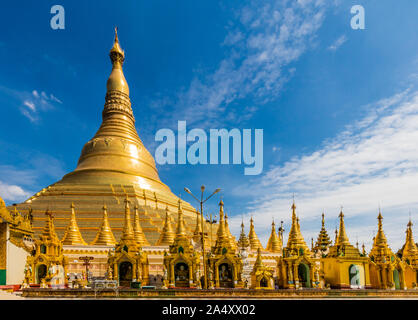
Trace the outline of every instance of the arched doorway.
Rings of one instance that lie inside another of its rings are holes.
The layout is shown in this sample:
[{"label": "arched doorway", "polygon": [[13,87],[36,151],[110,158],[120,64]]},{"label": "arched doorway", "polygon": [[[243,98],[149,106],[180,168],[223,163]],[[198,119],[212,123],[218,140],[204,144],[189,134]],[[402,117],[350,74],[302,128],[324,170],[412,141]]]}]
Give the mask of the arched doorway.
[{"label": "arched doorway", "polygon": [[230,264],[226,263],[221,263],[218,268],[219,274],[219,281],[220,287],[228,288],[232,288],[233,286],[232,272],[232,268]]},{"label": "arched doorway", "polygon": [[401,286],[400,288],[400,280],[399,271],[396,269],[394,269],[393,272],[393,279],[395,286],[395,288],[396,290],[400,290]]},{"label": "arched doorway", "polygon": [[120,263],[119,268],[119,285],[125,287],[130,287],[131,283],[133,279],[133,272],[132,263],[127,261]]},{"label": "arched doorway", "polygon": [[359,288],[360,286],[360,270],[358,266],[356,265],[350,265],[349,270],[350,287],[353,288]]},{"label": "arched doorway", "polygon": [[183,262],[180,262],[176,264],[174,268],[175,284],[176,287],[189,287],[189,268],[187,264]]},{"label": "arched doorway", "polygon": [[311,287],[310,278],[310,271],[309,266],[303,263],[300,263],[298,266],[298,275],[299,281],[302,287],[309,288]]},{"label": "arched doorway", "polygon": [[264,278],[261,278],[260,283],[260,287],[264,288],[268,288],[268,279],[266,277],[262,277]]},{"label": "arched doorway", "polygon": [[40,284],[42,279],[46,277],[47,273],[47,266],[43,264],[42,264],[37,267],[37,283]]}]

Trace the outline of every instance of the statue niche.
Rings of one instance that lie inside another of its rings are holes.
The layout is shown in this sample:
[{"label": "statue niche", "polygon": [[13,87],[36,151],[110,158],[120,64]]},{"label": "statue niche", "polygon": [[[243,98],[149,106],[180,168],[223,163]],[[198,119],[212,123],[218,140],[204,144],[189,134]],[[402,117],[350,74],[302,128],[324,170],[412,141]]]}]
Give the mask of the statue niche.
[{"label": "statue niche", "polygon": [[127,261],[123,261],[125,262],[120,263],[119,268],[119,280],[120,286],[126,287],[130,287],[131,283],[133,279],[133,274],[132,269],[133,271],[132,263]]},{"label": "statue niche", "polygon": [[187,264],[183,262],[180,262],[175,265],[174,271],[175,279],[175,286],[178,287],[189,287],[189,268]]},{"label": "statue niche", "polygon": [[219,281],[220,287],[228,288],[232,288],[233,286],[232,271],[232,267],[227,263],[223,263],[218,266],[219,277]]}]

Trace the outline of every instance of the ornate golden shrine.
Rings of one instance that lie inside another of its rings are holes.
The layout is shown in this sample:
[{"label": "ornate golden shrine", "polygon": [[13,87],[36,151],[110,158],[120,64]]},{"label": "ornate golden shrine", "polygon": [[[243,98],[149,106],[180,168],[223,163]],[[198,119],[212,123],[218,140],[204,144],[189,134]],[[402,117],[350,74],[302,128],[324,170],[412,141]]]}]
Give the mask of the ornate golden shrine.
[{"label": "ornate golden shrine", "polygon": [[268,267],[264,265],[262,261],[261,252],[260,247],[257,251],[257,257],[253,267],[253,271],[251,273],[251,289],[274,289],[274,280],[273,276],[274,272],[273,268]]},{"label": "ornate golden shrine", "polygon": [[120,286],[129,287],[132,282],[139,282],[143,285],[148,285],[149,277],[149,270],[148,257],[146,253],[142,251],[140,243],[135,240],[134,230],[131,223],[129,201],[127,197],[125,200],[125,216],[123,234],[114,251],[109,251],[108,263],[109,267],[108,272],[108,278],[111,280],[118,280]]},{"label": "ornate golden shrine", "polygon": [[292,210],[292,225],[289,234],[287,246],[283,250],[283,258],[279,260],[278,266],[279,272],[279,286],[282,288],[310,288],[319,286],[319,260],[313,256],[312,252],[309,249],[304,240],[300,230],[299,219],[296,215],[296,206],[294,201],[291,208]]},{"label": "ornate golden shrine", "polygon": [[418,285],[418,249],[413,237],[412,224],[413,226],[411,219],[407,225],[406,235],[406,239],[405,243],[398,253],[402,260],[405,264],[404,275],[405,281],[405,285],[409,288],[418,288],[417,283]]},{"label": "ornate golden shrine", "polygon": [[165,277],[168,281],[168,287],[201,287],[199,272],[200,262],[199,254],[194,249],[189,238],[187,236],[185,229],[183,217],[183,212],[181,207],[181,203],[179,200],[178,207],[178,220],[175,238],[172,245],[169,246],[169,253],[164,256]]},{"label": "ornate golden shrine", "polygon": [[371,284],[374,288],[385,289],[403,289],[406,287],[405,282],[404,269],[405,271],[405,263],[391,251],[387,243],[386,237],[383,231],[382,222],[383,218],[379,210],[378,219],[378,231],[374,239],[373,246],[369,254],[370,260],[370,280]]},{"label": "ornate golden shrine", "polygon": [[35,241],[35,249],[32,253],[32,255],[27,257],[27,261],[25,269],[25,284],[40,284],[44,286],[49,285],[67,285],[67,271],[68,259],[64,256],[62,244],[55,231],[53,216],[47,209],[46,214],[48,218],[40,238]]},{"label": "ornate golden shrine", "polygon": [[326,257],[321,260],[323,264],[323,270],[325,277],[325,282],[333,288],[371,288],[369,273],[369,258],[360,253],[358,249],[351,245],[346,233],[344,221],[344,215],[341,209],[339,216],[340,220],[338,235],[335,244],[329,248],[329,252]]},{"label": "ornate golden shrine", "polygon": [[219,215],[219,225],[218,227],[216,244],[212,248],[210,256],[208,260],[208,270],[210,285],[210,287],[214,287],[218,288],[222,287],[227,288],[243,288],[243,283],[241,275],[242,271],[242,261],[235,248],[231,246],[228,235],[229,232],[226,229],[224,217],[223,201],[221,200],[219,204],[220,208]]}]

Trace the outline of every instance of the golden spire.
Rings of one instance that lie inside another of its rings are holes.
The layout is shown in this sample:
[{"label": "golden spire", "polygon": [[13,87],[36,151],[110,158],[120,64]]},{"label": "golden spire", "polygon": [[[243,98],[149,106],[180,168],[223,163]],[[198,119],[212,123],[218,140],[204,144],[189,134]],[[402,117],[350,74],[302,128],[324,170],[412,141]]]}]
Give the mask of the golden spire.
[{"label": "golden spire", "polygon": [[76,220],[75,207],[73,202],[71,205],[71,215],[70,222],[68,226],[64,236],[62,240],[62,244],[65,245],[86,245],[86,243],[83,239],[78,227]]},{"label": "golden spire", "polygon": [[342,207],[339,215],[340,221],[338,236],[337,241],[337,245],[349,244],[349,241],[346,233],[344,221],[344,215],[342,209]]},{"label": "golden spire", "polygon": [[123,228],[121,240],[134,240],[134,232],[131,221],[130,213],[129,200],[127,194],[126,196],[125,203],[125,207],[124,226]]},{"label": "golden spire", "polygon": [[195,230],[193,234],[194,236],[194,238],[199,239],[200,235],[201,237],[202,230],[201,226],[200,215],[198,211],[196,209],[196,226]]},{"label": "golden spire", "polygon": [[282,245],[280,242],[280,240],[276,233],[274,220],[273,219],[272,225],[271,234],[268,241],[266,249],[268,251],[275,253],[281,252],[281,249]]},{"label": "golden spire", "polygon": [[104,203],[103,210],[103,221],[101,226],[93,242],[92,241],[92,245],[98,245],[113,246],[116,244],[116,240],[111,229],[108,219],[107,207]]},{"label": "golden spire", "polygon": [[219,207],[220,205],[219,218],[220,216],[219,223],[219,224],[217,232],[217,236],[218,240],[222,238],[227,240],[228,239],[225,228],[224,214],[224,210],[223,208],[224,204],[222,200],[220,200]]},{"label": "golden spire", "polygon": [[183,213],[181,206],[181,201],[179,198],[178,205],[178,220],[177,224],[176,237],[186,237],[186,229],[184,224]]},{"label": "golden spire", "polygon": [[110,58],[112,62],[112,71],[107,82],[107,91],[104,108],[102,114],[102,124],[92,139],[86,143],[82,150],[76,169],[63,177],[59,184],[72,185],[132,185],[141,189],[152,190],[165,198],[171,203],[177,202],[178,199],[165,184],[160,181],[154,158],[145,147],[139,137],[135,125],[135,121],[129,96],[129,89],[122,71],[122,66],[124,59],[124,53],[120,46],[117,33],[116,33],[113,47],[110,51]]},{"label": "golden spire", "polygon": [[173,243],[174,239],[174,232],[173,232],[171,224],[169,220],[169,211],[167,206],[166,209],[166,216],[164,226],[161,234],[159,240],[158,239],[157,245],[165,246],[170,245]]},{"label": "golden spire", "polygon": [[121,48],[119,42],[117,32],[117,28],[115,28],[115,37],[113,46],[109,53],[112,64],[113,65],[111,74],[107,82],[107,90],[108,92],[116,90],[121,92],[129,96],[129,89],[128,85],[124,76],[122,67],[124,60],[125,56],[124,52]]},{"label": "golden spire", "polygon": [[244,228],[244,224],[242,220],[241,227],[241,231],[238,243],[239,248],[248,248],[250,244],[249,243],[248,236],[247,238]]},{"label": "golden spire", "polygon": [[323,212],[322,215],[322,222],[321,229],[318,236],[315,246],[315,249],[318,249],[324,252],[331,245],[331,241],[329,236],[326,230],[325,225],[325,216]]},{"label": "golden spire", "polygon": [[226,213],[225,214],[225,229],[227,237],[231,247],[235,249],[237,248],[237,245],[235,239],[232,234],[229,228],[228,219],[228,217]]},{"label": "golden spire", "polygon": [[383,256],[390,256],[393,254],[388,246],[386,238],[383,230],[382,223],[383,218],[379,207],[378,222],[378,231],[374,239],[373,247],[372,248],[369,254],[370,257],[374,257],[375,261],[378,261],[379,258]]},{"label": "golden spire", "polygon": [[261,250],[259,247],[257,250],[257,257],[253,268],[262,267],[263,265],[261,254]]},{"label": "golden spire", "polygon": [[224,204],[222,200],[221,200],[219,204],[220,208],[219,213],[219,224],[217,232],[217,237],[215,245],[213,248],[213,252],[216,254],[220,254],[222,253],[224,249],[230,249],[234,250],[235,248],[231,246],[225,226],[224,213],[224,207],[223,209]]},{"label": "golden spire", "polygon": [[411,219],[410,219],[407,225],[406,236],[406,241],[404,246],[402,250],[402,257],[403,259],[408,258],[418,258],[418,249],[414,240],[413,236],[412,225],[413,225]]},{"label": "golden spire", "polygon": [[49,211],[49,209],[48,207],[45,213],[48,217],[44,228],[41,235],[41,239],[43,240],[47,240],[51,241],[58,242],[60,241],[56,233],[54,224],[53,220],[53,216],[52,212]]},{"label": "golden spire", "polygon": [[249,239],[251,250],[256,250],[259,248],[263,248],[259,239],[255,231],[253,218],[251,216],[250,223],[250,229],[248,237]]},{"label": "golden spire", "polygon": [[143,246],[148,246],[150,245],[147,239],[146,238],[144,233],[141,227],[139,219],[138,205],[136,203],[134,209],[135,214],[134,215],[134,238],[137,243],[142,247]]},{"label": "golden spire", "polygon": [[309,249],[305,242],[303,237],[300,231],[299,220],[296,215],[296,206],[294,201],[293,199],[292,208],[291,206],[292,212],[292,223],[289,235],[286,249],[295,249],[297,250],[302,249],[307,252],[309,252]]}]

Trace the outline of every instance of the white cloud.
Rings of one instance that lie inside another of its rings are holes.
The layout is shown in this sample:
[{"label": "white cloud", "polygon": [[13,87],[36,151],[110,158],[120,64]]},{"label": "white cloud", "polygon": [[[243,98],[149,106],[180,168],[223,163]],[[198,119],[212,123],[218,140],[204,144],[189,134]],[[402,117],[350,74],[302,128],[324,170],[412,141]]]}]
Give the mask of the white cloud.
[{"label": "white cloud", "polygon": [[15,185],[9,185],[1,181],[0,182],[0,196],[6,201],[10,201],[19,202],[24,200],[30,196],[31,194],[28,192],[24,190],[19,186]]},{"label": "white cloud", "polygon": [[[240,10],[237,14],[237,18],[232,24],[222,44],[226,50],[225,58],[219,64],[215,71],[204,76],[195,77],[187,88],[179,93],[173,112],[177,119],[185,119],[191,124],[198,122],[203,122],[202,126],[211,125],[215,122],[234,119],[237,112],[233,103],[244,98],[251,98],[258,104],[263,104],[270,100],[275,99],[279,94],[283,85],[292,75],[294,68],[288,68],[289,64],[297,60],[307,49],[324,19],[326,7],[323,1],[316,0],[292,1],[274,0],[276,1],[254,1]],[[171,115],[165,120],[172,121]]]},{"label": "white cloud", "polygon": [[339,47],[340,47],[347,41],[347,37],[344,35],[342,35],[332,44],[328,47],[328,50],[335,51],[339,49]]},{"label": "white cloud", "polygon": [[54,109],[57,103],[62,104],[62,101],[56,97],[52,94],[48,94],[43,91],[39,94],[38,90],[33,90],[32,92],[20,91],[12,89],[2,86],[0,86],[0,91],[18,100],[21,104],[19,107],[20,112],[32,122],[35,123],[40,120],[40,113],[48,111]]},{"label": "white cloud", "polygon": [[[356,236],[370,247],[372,238],[372,233],[376,228],[376,215],[380,203],[385,220],[385,231],[394,250],[398,249],[404,241],[404,233],[410,209],[412,213],[412,218],[416,220],[418,208],[418,147],[418,91],[411,92],[406,91],[402,93],[369,106],[369,112],[364,118],[345,128],[342,133],[333,139],[326,141],[322,147],[310,154],[296,157],[279,166],[274,167],[257,181],[253,181],[251,188],[244,186],[237,188],[234,193],[244,195],[249,192],[258,200],[253,203],[246,217],[254,215],[259,228],[260,237],[267,240],[270,231],[263,227],[270,224],[272,218],[289,222],[292,193],[296,194],[298,212],[301,218],[301,224],[306,240],[317,236],[320,226],[320,215],[324,209],[332,232],[338,222],[337,217],[340,205],[344,206],[347,222],[346,226],[352,243],[356,242]],[[240,218],[236,217],[236,221],[231,221],[231,225],[239,226]]]}]

